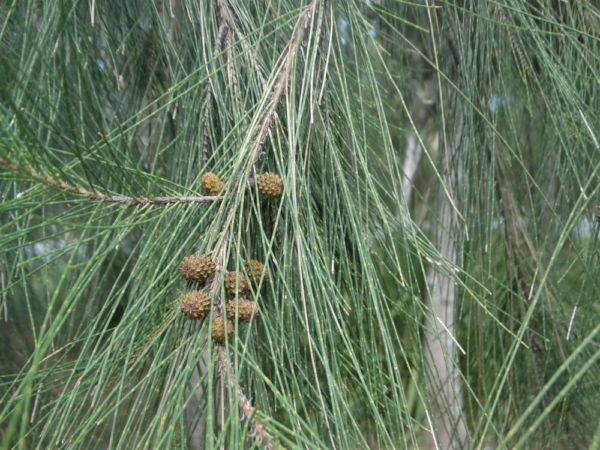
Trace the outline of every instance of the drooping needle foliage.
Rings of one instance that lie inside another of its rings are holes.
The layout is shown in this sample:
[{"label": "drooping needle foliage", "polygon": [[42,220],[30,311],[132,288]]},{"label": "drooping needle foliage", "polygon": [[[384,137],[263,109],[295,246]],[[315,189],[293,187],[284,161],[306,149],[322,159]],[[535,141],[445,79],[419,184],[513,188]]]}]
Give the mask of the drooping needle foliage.
[{"label": "drooping needle foliage", "polygon": [[[455,448],[600,448],[600,248],[596,210],[600,197],[600,7],[595,1],[381,0],[186,0],[74,1],[0,1],[0,448],[306,448],[436,448],[446,435]],[[270,274],[248,293],[261,311],[221,346],[211,343],[209,328],[228,298],[219,280],[226,271],[241,271],[249,258],[264,262]],[[180,312],[180,302],[189,288],[178,273],[181,260],[194,253],[209,254],[218,264],[212,294],[214,311],[201,321],[190,321]],[[284,183],[281,200],[268,200],[256,190],[258,173],[277,173]],[[225,183],[217,196],[202,193],[201,176],[210,170]]]}]

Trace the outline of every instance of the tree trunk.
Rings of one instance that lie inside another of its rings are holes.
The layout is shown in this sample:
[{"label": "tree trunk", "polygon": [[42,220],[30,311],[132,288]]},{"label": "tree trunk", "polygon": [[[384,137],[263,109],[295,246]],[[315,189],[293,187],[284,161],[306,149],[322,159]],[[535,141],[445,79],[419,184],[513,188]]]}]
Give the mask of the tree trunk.
[{"label": "tree trunk", "polygon": [[[427,272],[427,278],[429,289],[425,296],[425,301],[428,308],[425,323],[424,345],[426,380],[429,392],[431,410],[427,412],[432,430],[428,437],[427,448],[444,450],[467,448],[467,432],[462,411],[462,391],[458,364],[457,343],[454,336],[455,302],[456,289],[453,280],[436,272],[432,263]],[[434,231],[433,242],[443,257],[457,267],[457,251],[454,239],[459,235],[457,213],[447,196],[440,192],[436,206],[439,222]],[[453,183],[460,183],[460,170],[450,166],[450,151],[444,142],[445,154],[443,175],[445,183],[452,201],[456,204],[456,189],[452,189]],[[456,134],[450,148],[458,148],[462,124],[460,118],[456,124]]]}]

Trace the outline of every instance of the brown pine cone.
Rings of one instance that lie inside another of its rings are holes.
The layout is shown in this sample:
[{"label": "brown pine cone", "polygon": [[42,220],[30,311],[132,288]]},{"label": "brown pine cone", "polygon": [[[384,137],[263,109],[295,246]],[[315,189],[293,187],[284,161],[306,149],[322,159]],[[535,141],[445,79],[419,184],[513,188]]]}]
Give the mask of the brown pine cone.
[{"label": "brown pine cone", "polygon": [[[256,260],[248,260],[243,262],[244,267],[247,273],[248,280],[257,286],[263,276],[265,282],[269,282],[269,274],[267,270],[262,263]],[[262,275],[264,271],[264,276]]]},{"label": "brown pine cone", "polygon": [[197,320],[207,315],[210,311],[211,303],[211,299],[208,293],[204,290],[194,290],[187,293],[181,303],[181,311],[186,317],[192,320]]},{"label": "brown pine cone", "polygon": [[[251,319],[254,313],[255,318],[258,314],[258,306],[256,302],[245,299],[239,299],[237,305],[238,321],[245,323],[249,323]],[[230,300],[226,306],[227,317],[231,320],[235,320],[236,316],[236,303],[234,300]]]},{"label": "brown pine cone", "polygon": [[212,196],[217,196],[223,188],[224,184],[217,175],[211,172],[207,172],[202,175],[201,180],[201,186],[203,190],[207,195]]},{"label": "brown pine cone", "polygon": [[199,282],[203,282],[214,274],[215,268],[215,263],[211,258],[203,254],[195,254],[185,259],[180,266],[180,271],[183,277],[190,281]]},{"label": "brown pine cone", "polygon": [[267,172],[256,177],[256,182],[257,186],[260,193],[267,199],[277,200],[280,199],[283,191],[283,183],[279,175],[272,173]]},{"label": "brown pine cone", "polygon": [[245,295],[249,289],[249,285],[247,280],[243,273],[239,272],[227,272],[224,277],[224,284],[226,292],[231,295],[236,295],[236,291],[239,296]]},{"label": "brown pine cone", "polygon": [[234,335],[234,323],[228,319],[225,323],[224,317],[220,316],[218,317],[214,317],[212,327],[212,340],[219,344],[224,344],[226,339],[226,332],[228,340],[232,340]]}]

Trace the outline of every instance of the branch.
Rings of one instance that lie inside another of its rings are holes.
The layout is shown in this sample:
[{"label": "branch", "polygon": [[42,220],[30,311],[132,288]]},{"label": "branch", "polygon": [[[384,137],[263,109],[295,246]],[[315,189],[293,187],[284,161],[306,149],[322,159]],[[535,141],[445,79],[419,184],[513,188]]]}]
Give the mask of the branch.
[{"label": "branch", "polygon": [[521,64],[524,71],[526,77],[531,77],[532,73],[531,67],[528,63],[523,51],[516,36],[509,20],[503,8],[497,5],[496,10],[501,22],[507,25],[507,29],[511,43],[512,47],[518,58]]},{"label": "branch", "polygon": [[84,188],[71,185],[63,181],[52,178],[46,175],[41,174],[32,168],[24,169],[0,157],[0,167],[4,167],[10,171],[28,178],[32,178],[40,182],[72,194],[81,195],[93,200],[122,204],[130,206],[165,205],[165,204],[186,203],[204,203],[222,200],[222,196],[177,196],[173,197],[161,196],[148,198],[144,197],[135,198],[117,195],[110,195],[95,191],[88,190]]},{"label": "branch", "polygon": [[[270,105],[265,115],[262,119],[260,128],[256,138],[251,160],[250,168],[254,166],[264,144],[271,125],[276,114],[276,110],[287,86],[295,57],[304,39],[311,20],[318,4],[321,0],[312,0],[310,4],[303,10],[294,29],[292,40],[287,45],[283,59],[271,97]],[[237,391],[239,408],[244,418],[248,421],[252,436],[257,437],[268,449],[281,446],[277,438],[270,435],[262,422],[252,417],[255,411],[250,400],[245,395],[237,381],[229,357],[225,348],[218,344],[213,344],[217,350],[217,366],[221,377],[231,388]],[[218,243],[215,260],[216,266],[215,274],[209,290],[211,296],[216,292],[220,284],[220,268],[223,263],[229,241],[230,227],[233,221],[236,203],[230,206]],[[226,8],[223,0],[219,4],[223,18],[234,28],[231,17]],[[214,301],[214,313],[222,316],[222,309],[219,301]],[[241,171],[234,178],[239,178]]]},{"label": "branch", "polygon": [[[285,56],[278,75],[271,98],[270,105],[262,121],[257,137],[256,137],[254,150],[252,156],[252,166],[256,162],[265,143],[267,134],[271,124],[276,114],[276,110],[288,85],[292,67],[301,44],[303,42],[317,6],[323,0],[312,0],[310,4],[302,12],[294,30],[294,36],[291,41],[287,44],[287,52]],[[319,37],[319,32],[314,34]]]},{"label": "branch", "polygon": [[251,402],[245,395],[236,379],[234,372],[230,366],[229,358],[226,349],[219,346],[217,349],[217,355],[218,369],[222,380],[226,381],[230,388],[237,391],[239,408],[241,413],[248,422],[251,431],[250,435],[254,437],[268,449],[278,448],[282,448],[278,439],[269,433],[263,423],[253,417],[256,411]]},{"label": "branch", "polygon": [[260,80],[264,89],[268,86],[258,62],[256,56],[247,42],[246,37],[236,24],[232,13],[229,9],[225,1],[226,0],[217,0],[218,5],[221,16],[221,18],[230,30],[233,30],[237,36],[244,50],[247,54],[249,59],[254,67],[254,69]]}]

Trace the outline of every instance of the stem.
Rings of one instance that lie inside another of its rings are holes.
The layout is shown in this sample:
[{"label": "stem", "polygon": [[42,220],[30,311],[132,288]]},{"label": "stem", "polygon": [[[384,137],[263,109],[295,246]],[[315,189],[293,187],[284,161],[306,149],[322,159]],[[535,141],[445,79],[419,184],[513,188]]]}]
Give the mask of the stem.
[{"label": "stem", "polygon": [[509,20],[503,7],[497,6],[495,9],[500,19],[500,21],[507,25],[507,29],[513,50],[517,56],[520,62],[525,76],[527,77],[531,77],[532,73],[531,67],[528,63],[524,53],[514,32],[512,25]]},{"label": "stem", "polygon": [[0,167],[4,167],[10,171],[35,180],[73,194],[84,196],[92,200],[123,204],[129,206],[149,206],[182,203],[205,203],[222,200],[222,196],[176,196],[172,197],[162,196],[148,198],[144,197],[135,198],[117,195],[110,195],[96,191],[88,190],[84,188],[71,185],[63,181],[52,178],[46,175],[41,174],[32,168],[22,168],[0,157]]},{"label": "stem", "polygon": [[[260,155],[260,151],[264,145],[266,140],[266,136],[276,114],[276,110],[281,100],[290,78],[291,70],[297,54],[309,28],[310,23],[316,10],[317,4],[323,0],[312,0],[302,13],[294,29],[294,36],[291,41],[287,44],[287,53],[284,57],[277,80],[274,86],[274,90],[271,97],[269,108],[262,121],[255,142],[254,150],[252,156],[252,166]],[[315,35],[320,35],[315,31]]]},{"label": "stem", "polygon": [[226,24],[229,29],[234,31],[254,68],[255,71],[260,80],[263,87],[266,88],[267,84],[259,65],[256,57],[250,46],[247,42],[247,39],[236,23],[232,12],[228,7],[225,0],[217,0],[218,5],[222,20]]},{"label": "stem", "polygon": [[237,391],[239,409],[245,420],[249,422],[250,434],[253,436],[268,449],[276,448],[282,448],[279,440],[268,432],[264,424],[254,417],[256,411],[251,402],[246,396],[238,383],[227,352],[225,348],[221,346],[217,346],[217,363],[220,376],[223,381],[228,384],[230,389]]}]

